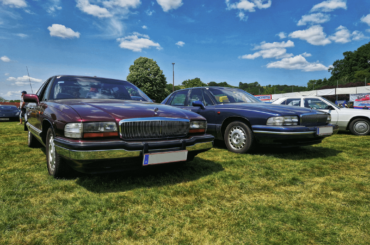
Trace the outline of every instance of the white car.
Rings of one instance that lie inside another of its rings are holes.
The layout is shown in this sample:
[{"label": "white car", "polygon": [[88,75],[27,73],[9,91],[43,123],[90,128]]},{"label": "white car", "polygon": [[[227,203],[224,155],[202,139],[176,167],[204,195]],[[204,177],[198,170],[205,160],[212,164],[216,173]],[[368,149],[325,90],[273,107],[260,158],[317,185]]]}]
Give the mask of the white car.
[{"label": "white car", "polygon": [[326,112],[330,112],[331,116],[331,124],[336,124],[339,126],[339,130],[342,131],[350,130],[351,133],[355,135],[366,135],[370,133],[370,110],[358,109],[340,108],[336,105],[330,101],[322,97],[312,96],[305,96],[301,97],[290,97],[280,98],[273,102],[273,104],[276,104],[294,106],[304,107],[322,111]]}]

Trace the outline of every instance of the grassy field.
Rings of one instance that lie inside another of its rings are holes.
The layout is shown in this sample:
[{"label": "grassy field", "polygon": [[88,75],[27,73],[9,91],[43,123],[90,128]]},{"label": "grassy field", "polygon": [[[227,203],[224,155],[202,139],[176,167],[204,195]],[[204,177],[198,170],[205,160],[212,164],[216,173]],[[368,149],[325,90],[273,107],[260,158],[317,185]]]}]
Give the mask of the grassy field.
[{"label": "grassy field", "polygon": [[250,154],[239,155],[230,153],[221,145],[199,155],[193,162],[180,166],[157,166],[149,171],[97,176],[81,175],[77,178],[68,180],[55,180],[47,174],[46,159],[43,149],[31,149],[26,146],[27,135],[16,122],[5,122],[0,124],[0,244],[227,244],[370,244],[370,171],[369,158],[370,136],[359,137],[348,134],[339,134],[325,139],[322,144],[293,150],[269,149],[258,149]]}]

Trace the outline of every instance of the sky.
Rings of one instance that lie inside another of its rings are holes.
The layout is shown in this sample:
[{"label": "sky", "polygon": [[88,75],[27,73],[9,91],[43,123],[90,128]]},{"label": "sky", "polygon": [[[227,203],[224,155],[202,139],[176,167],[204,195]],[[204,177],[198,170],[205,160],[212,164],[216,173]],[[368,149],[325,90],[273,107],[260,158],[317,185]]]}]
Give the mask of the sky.
[{"label": "sky", "polygon": [[146,57],[155,60],[164,73],[168,83],[172,83],[173,62],[175,73],[175,84],[181,84],[184,80],[199,77],[205,84],[211,81],[225,82],[238,87],[239,82],[250,83],[257,81],[262,85],[279,84],[306,86],[308,81],[312,79],[330,78],[328,70],[335,60],[343,59],[343,52],[353,51],[370,41],[370,0],[364,0],[212,0],[156,0],[152,1],[134,0],[0,0],[0,96],[6,99],[19,99],[22,90],[32,93],[29,82],[31,81],[34,94],[45,80],[54,75],[81,75],[105,77],[125,80],[129,72],[129,68],[138,57]]}]

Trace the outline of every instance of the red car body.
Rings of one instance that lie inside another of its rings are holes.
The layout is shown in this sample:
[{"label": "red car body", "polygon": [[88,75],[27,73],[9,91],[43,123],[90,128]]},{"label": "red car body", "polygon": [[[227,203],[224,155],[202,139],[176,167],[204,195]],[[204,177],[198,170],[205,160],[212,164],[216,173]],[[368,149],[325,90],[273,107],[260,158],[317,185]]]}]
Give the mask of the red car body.
[{"label": "red car body", "polygon": [[[44,83],[36,94],[24,96],[25,102],[35,103],[28,107],[26,114],[26,123],[29,137],[28,142],[31,147],[39,143],[46,146],[46,150],[49,173],[55,177],[62,177],[62,173],[55,173],[56,165],[53,173],[52,158],[60,158],[65,167],[69,167],[80,172],[93,173],[113,172],[126,169],[143,167],[143,156],[148,153],[178,152],[187,151],[187,160],[192,160],[196,154],[210,149],[213,145],[213,136],[205,134],[205,130],[201,132],[189,129],[186,135],[171,135],[171,121],[182,121],[186,124],[195,121],[207,122],[204,118],[198,114],[164,105],[156,104],[147,99],[143,100],[146,94],[142,95],[143,101],[137,101],[137,97],[130,100],[125,99],[73,98],[71,94],[59,92],[57,96],[64,98],[53,97],[58,85],[64,85],[73,80],[73,85],[87,81],[112,81],[116,84],[128,86],[134,86],[125,81],[91,77],[67,76],[56,76],[50,78]],[[114,122],[118,130],[109,134],[95,133],[81,133],[81,138],[74,138],[66,137],[66,124],[81,124],[83,128],[90,122],[100,123],[109,122]],[[167,133],[165,137],[161,135],[154,137],[150,127],[155,124],[154,132]],[[123,135],[130,124],[133,131],[132,135]],[[145,132],[151,132],[151,137],[145,137]],[[55,157],[51,151],[55,149]],[[162,127],[158,128],[159,122]]]}]

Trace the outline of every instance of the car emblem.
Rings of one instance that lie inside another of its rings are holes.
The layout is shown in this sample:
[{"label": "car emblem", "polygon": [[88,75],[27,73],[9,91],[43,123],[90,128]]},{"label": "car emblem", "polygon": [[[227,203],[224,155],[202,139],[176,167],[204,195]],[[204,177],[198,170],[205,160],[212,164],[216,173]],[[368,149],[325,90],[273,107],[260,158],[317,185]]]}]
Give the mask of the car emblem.
[{"label": "car emblem", "polygon": [[160,109],[156,108],[154,110],[155,115],[157,115],[157,111]]}]

